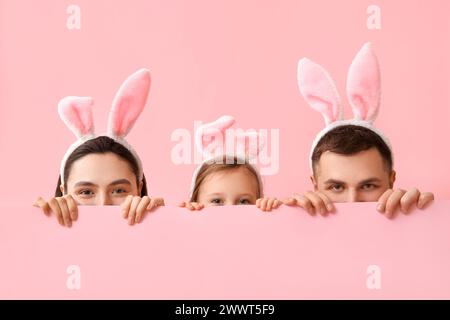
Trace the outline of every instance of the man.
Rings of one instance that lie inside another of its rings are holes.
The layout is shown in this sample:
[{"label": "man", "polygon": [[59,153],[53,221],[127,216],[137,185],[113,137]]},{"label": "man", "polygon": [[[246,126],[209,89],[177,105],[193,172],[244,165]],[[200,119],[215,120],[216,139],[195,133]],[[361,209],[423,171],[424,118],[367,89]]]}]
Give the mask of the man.
[{"label": "man", "polygon": [[[366,43],[355,57],[349,69],[347,80],[347,95],[355,117],[350,120],[342,120],[343,108],[335,84],[327,72],[319,65],[305,58],[301,59],[298,66],[298,82],[301,93],[310,106],[324,116],[326,126],[317,136],[313,143],[310,157],[311,175],[314,191],[308,191],[302,195],[296,194],[284,202],[289,205],[298,205],[312,214],[319,213],[324,215],[334,210],[333,202],[378,202],[376,209],[391,219],[399,208],[402,212],[407,213],[414,207],[422,209],[434,200],[433,193],[421,193],[416,187],[409,190],[393,189],[397,173],[393,169],[393,158],[391,146],[386,136],[372,125],[378,114],[380,103],[380,78],[378,62],[370,44]],[[407,108],[407,106],[396,106],[400,108]]]}]

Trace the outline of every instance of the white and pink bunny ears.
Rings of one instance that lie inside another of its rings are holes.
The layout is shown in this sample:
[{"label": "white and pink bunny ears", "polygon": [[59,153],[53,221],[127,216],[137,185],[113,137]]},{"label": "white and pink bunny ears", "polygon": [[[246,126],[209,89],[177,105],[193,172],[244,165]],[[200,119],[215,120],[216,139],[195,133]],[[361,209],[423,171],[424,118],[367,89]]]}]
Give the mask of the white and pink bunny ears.
[{"label": "white and pink bunny ears", "polygon": [[[253,165],[259,153],[265,145],[265,141],[264,137],[254,130],[235,130],[231,127],[235,124],[235,119],[231,116],[225,115],[212,122],[201,125],[195,132],[195,144],[199,152],[203,157],[203,161],[195,170],[192,178],[190,198],[192,196],[199,171],[205,164],[222,163],[229,161],[233,163],[236,158],[238,164],[245,164]],[[262,190],[262,181],[258,170],[254,169],[258,174],[258,182],[260,186],[260,190]]]},{"label": "white and pink bunny ears", "polygon": [[340,126],[351,125],[361,126],[369,129],[379,135],[391,150],[390,142],[384,134],[373,126],[373,123],[377,117],[380,105],[380,73],[377,59],[370,43],[365,43],[353,60],[348,72],[346,89],[347,93],[347,97],[353,110],[354,118],[347,120],[343,120],[343,107],[337,90],[334,81],[323,67],[306,58],[302,58],[298,64],[298,86],[304,98],[313,109],[320,112],[324,118],[326,126],[316,137],[313,142],[310,154],[310,166],[312,171],[312,161],[311,157],[317,144],[326,133]]},{"label": "white and pink bunny ears", "polygon": [[[135,158],[138,164],[138,177],[140,182],[143,178],[143,171],[141,161],[137,154],[130,144],[124,139],[129,132],[145,106],[150,88],[151,79],[149,70],[145,69],[140,69],[126,79],[118,91],[113,101],[109,116],[106,136],[110,137],[127,148]],[[73,151],[87,141],[98,137],[94,131],[93,112],[92,114],[93,99],[89,97],[83,97],[69,96],[62,99],[58,105],[58,111],[61,118],[68,128],[76,135],[77,139],[69,148],[66,152],[60,166],[61,183],[64,184],[64,171],[66,162]]]}]

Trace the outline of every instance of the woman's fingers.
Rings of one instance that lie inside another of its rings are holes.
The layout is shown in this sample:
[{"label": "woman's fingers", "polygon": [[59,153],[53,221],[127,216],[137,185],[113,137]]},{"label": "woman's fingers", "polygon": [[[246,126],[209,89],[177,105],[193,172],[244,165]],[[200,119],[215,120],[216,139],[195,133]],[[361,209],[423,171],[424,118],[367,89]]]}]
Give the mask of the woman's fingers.
[{"label": "woman's fingers", "polygon": [[68,207],[66,199],[63,197],[57,197],[56,199],[59,205],[64,223],[64,224],[66,227],[70,227],[72,226],[72,222],[70,218],[69,208]]},{"label": "woman's fingers", "polygon": [[34,202],[33,206],[36,207],[40,208],[47,216],[51,215],[51,209],[48,203],[42,197],[38,197],[36,201]]},{"label": "woman's fingers", "polygon": [[70,195],[65,196],[67,203],[69,211],[69,214],[72,221],[76,221],[78,217],[78,207],[76,202],[74,198],[69,194]]},{"label": "woman's fingers", "polygon": [[151,199],[147,196],[145,196],[141,198],[138,205],[136,211],[135,223],[140,223],[140,221],[142,221],[144,215],[147,209],[147,208],[151,202]]},{"label": "woman's fingers", "polygon": [[128,195],[125,200],[122,204],[121,206],[122,210],[122,215],[124,219],[127,219],[129,214],[130,209],[133,198],[133,196],[132,195]]},{"label": "woman's fingers", "polygon": [[65,225],[64,222],[61,210],[58,201],[55,199],[57,198],[51,198],[48,203],[50,207],[51,210],[56,217],[60,225],[63,226]]},{"label": "woman's fingers", "polygon": [[137,209],[141,199],[139,196],[134,196],[131,202],[130,208],[128,214],[128,221],[129,225],[133,225],[135,221],[136,213]]}]

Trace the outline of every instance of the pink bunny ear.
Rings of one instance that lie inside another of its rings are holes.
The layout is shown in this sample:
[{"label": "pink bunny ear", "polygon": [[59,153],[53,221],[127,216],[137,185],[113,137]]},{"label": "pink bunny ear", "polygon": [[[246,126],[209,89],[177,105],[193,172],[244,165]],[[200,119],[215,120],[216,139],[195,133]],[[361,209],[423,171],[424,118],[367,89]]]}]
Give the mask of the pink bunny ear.
[{"label": "pink bunny ear", "polygon": [[357,54],[352,63],[349,69],[347,80],[347,95],[355,116],[356,120],[364,120],[372,123],[375,119],[378,113],[380,101],[380,74],[378,62],[370,43],[366,43]]},{"label": "pink bunny ear", "polygon": [[113,102],[109,117],[108,128],[108,132],[111,136],[118,137],[125,137],[129,132],[145,106],[150,88],[151,79],[149,70],[145,69],[140,69],[126,79],[118,91]]},{"label": "pink bunny ear", "polygon": [[214,156],[216,152],[221,152],[224,150],[225,138],[225,131],[229,128],[235,123],[235,119],[231,116],[226,115],[219,118],[213,122],[204,124],[197,129],[195,136],[196,145],[199,152],[208,157]]},{"label": "pink bunny ear", "polygon": [[58,104],[58,111],[61,118],[68,128],[79,138],[85,136],[94,134],[94,128],[92,111],[93,99],[90,97],[82,97],[70,96],[62,99]]},{"label": "pink bunny ear", "polygon": [[265,137],[261,135],[255,131],[250,131],[242,133],[236,135],[237,143],[236,142],[237,149],[237,153],[239,154],[243,153],[244,157],[249,159],[256,158],[265,145],[266,143]]},{"label": "pink bunny ear", "polygon": [[339,95],[333,80],[323,67],[306,58],[304,58],[299,61],[297,75],[299,88],[304,98],[312,108],[318,111],[322,114],[327,125],[342,118],[342,108]]}]

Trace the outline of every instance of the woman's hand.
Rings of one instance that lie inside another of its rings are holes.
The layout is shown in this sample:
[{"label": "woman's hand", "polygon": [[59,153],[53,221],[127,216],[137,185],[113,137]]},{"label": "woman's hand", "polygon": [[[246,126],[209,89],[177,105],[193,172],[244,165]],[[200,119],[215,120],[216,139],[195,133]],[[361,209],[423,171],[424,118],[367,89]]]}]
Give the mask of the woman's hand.
[{"label": "woman's hand", "polygon": [[38,197],[33,206],[40,208],[48,217],[53,213],[56,217],[60,225],[65,226],[70,228],[72,226],[72,222],[77,220],[78,216],[78,212],[77,203],[70,194],[61,197],[57,197],[51,198],[47,203],[42,197]]},{"label": "woman's hand", "polygon": [[156,209],[157,207],[165,205],[163,198],[151,198],[147,196],[142,197],[129,195],[121,205],[123,218],[128,220],[128,225],[133,225],[136,223],[140,223],[143,219],[146,212],[150,212]]}]

